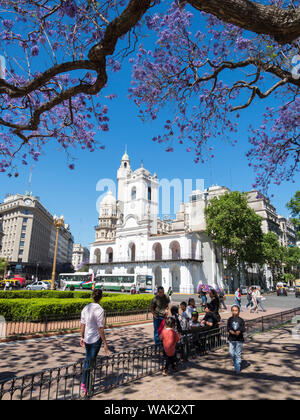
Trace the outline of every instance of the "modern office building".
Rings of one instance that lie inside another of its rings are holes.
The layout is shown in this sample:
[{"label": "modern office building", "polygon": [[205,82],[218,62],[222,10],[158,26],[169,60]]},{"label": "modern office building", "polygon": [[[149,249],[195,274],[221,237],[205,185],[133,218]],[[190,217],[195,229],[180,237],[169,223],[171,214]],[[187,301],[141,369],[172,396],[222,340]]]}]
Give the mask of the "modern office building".
[{"label": "modern office building", "polygon": [[[53,238],[56,232],[53,222],[53,217],[50,213],[41,203],[39,198],[27,193],[25,195],[19,194],[13,195],[9,194],[0,205],[0,216],[2,219],[2,224],[3,232],[1,256],[8,259],[9,265],[9,270],[13,272],[21,272],[29,276],[36,275],[43,278],[49,277],[51,273],[54,253]],[[72,244],[73,238],[68,228],[63,228],[60,234],[59,249],[57,263],[68,263],[71,267],[72,257]]]}]

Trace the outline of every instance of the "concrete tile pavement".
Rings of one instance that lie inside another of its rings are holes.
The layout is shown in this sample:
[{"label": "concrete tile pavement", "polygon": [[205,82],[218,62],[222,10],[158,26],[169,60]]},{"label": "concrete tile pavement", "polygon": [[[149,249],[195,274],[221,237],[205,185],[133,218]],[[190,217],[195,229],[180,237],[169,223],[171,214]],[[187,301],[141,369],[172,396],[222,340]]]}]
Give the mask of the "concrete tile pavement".
[{"label": "concrete tile pavement", "polygon": [[[6,343],[0,343],[0,350],[1,354],[0,363],[0,380],[5,380],[14,377],[41,371],[43,369],[56,367],[77,362],[84,358],[85,350],[79,346],[79,334],[68,334],[68,335],[43,338],[24,341],[18,341]],[[142,324],[137,326],[117,328],[106,330],[107,340],[112,353],[122,352],[145,346],[154,344],[153,337],[153,326],[151,321],[149,324]],[[265,313],[251,314],[247,311],[242,312],[243,319],[252,319],[258,316],[267,315],[283,311],[279,308],[272,308]],[[221,316],[224,321],[231,316],[229,308],[227,312],[221,312]],[[100,351],[99,356],[104,355],[103,346]]]},{"label": "concrete tile pavement", "polygon": [[109,392],[98,395],[93,399],[114,400],[155,400],[159,402],[165,400],[254,400],[265,399],[278,400],[287,399],[300,400],[300,339],[296,340],[292,338],[290,325],[261,334],[257,334],[244,345],[243,358],[245,367],[238,377],[234,374],[227,347],[211,353],[203,357],[196,358],[181,367],[178,372],[172,373],[166,377],[158,374],[144,378],[135,383],[123,386]]},{"label": "concrete tile pavement", "polygon": [[[0,350],[1,354],[0,363],[0,380],[5,380],[17,376],[38,372],[44,369],[67,365],[84,359],[85,351],[79,344],[79,334],[68,334],[68,335],[48,337],[23,341],[19,341],[4,343],[0,343]],[[131,350],[137,347],[141,347],[153,344],[153,328],[152,323],[131,327],[125,327],[106,330],[106,337],[112,353],[117,353]],[[103,346],[100,351],[99,356],[104,355]]]}]

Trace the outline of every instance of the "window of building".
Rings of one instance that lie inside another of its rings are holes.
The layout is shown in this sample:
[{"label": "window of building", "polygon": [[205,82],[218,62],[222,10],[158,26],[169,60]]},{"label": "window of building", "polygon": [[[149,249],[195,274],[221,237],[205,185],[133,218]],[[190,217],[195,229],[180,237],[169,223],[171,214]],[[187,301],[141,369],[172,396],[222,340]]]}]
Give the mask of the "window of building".
[{"label": "window of building", "polygon": [[151,187],[148,187],[148,201],[151,201]]},{"label": "window of building", "polygon": [[136,187],[133,187],[131,191],[131,199],[134,200],[136,199]]}]

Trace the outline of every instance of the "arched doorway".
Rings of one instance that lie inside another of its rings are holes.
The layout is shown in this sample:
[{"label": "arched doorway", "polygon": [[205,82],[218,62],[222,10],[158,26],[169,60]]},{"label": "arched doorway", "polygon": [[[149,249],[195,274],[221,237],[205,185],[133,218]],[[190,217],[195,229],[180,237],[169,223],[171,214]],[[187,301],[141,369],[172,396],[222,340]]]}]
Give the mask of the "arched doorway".
[{"label": "arched doorway", "polygon": [[194,264],[192,267],[192,282],[194,289],[194,293],[197,293],[198,285],[200,283],[199,270],[197,266],[197,265]]},{"label": "arched doorway", "polygon": [[93,263],[100,264],[101,260],[101,253],[99,249],[95,249],[94,254]]},{"label": "arched doorway", "polygon": [[176,260],[180,259],[180,253],[181,255],[180,249],[180,245],[178,241],[172,241],[169,248],[170,250],[170,257],[172,260]]},{"label": "arched doorway", "polygon": [[113,262],[113,250],[110,246],[106,251],[106,262]]},{"label": "arched doorway", "polygon": [[154,271],[154,285],[161,286],[162,286],[162,271],[160,266],[157,266]]},{"label": "arched doorway", "polygon": [[194,242],[192,242],[191,253],[191,258],[194,259],[196,258],[196,252],[197,244]]},{"label": "arched doorway", "polygon": [[162,247],[160,243],[156,243],[153,245],[152,252],[152,258],[156,261],[161,261],[162,259]]},{"label": "arched doorway", "polygon": [[180,274],[180,268],[178,265],[174,265],[171,269],[170,275],[171,277],[171,285],[173,292],[180,292],[180,285],[181,281]]},{"label": "arched doorway", "polygon": [[129,246],[129,261],[133,262],[135,261],[136,253],[136,247],[134,243],[130,243]]}]

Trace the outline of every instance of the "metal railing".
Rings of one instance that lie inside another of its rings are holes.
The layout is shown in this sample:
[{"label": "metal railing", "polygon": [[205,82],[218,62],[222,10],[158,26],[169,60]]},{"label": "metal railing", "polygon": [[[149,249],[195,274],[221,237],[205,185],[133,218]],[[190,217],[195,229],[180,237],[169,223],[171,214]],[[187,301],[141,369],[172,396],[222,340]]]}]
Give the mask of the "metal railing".
[{"label": "metal railing", "polygon": [[[86,399],[114,388],[130,383],[149,375],[157,373],[163,368],[164,358],[162,346],[152,345],[108,357],[98,358],[96,365],[84,370],[84,361],[73,364],[56,368],[50,369],[0,382],[0,400],[41,400],[48,399],[55,400],[80,399],[80,385],[83,372],[88,376],[86,384],[88,392]],[[183,364],[190,358],[204,355],[225,345],[228,341],[227,327],[223,326],[217,329],[209,330],[188,331],[183,333],[177,347],[177,358],[179,364]],[[246,321],[247,335],[257,333],[283,324],[289,321],[295,316],[300,314],[300,307],[280,313]]]},{"label": "metal railing", "polygon": [[[42,320],[33,320],[29,319],[17,321],[5,320],[5,334],[6,338],[19,337],[37,334],[44,334],[52,332],[65,332],[80,329],[80,314],[74,314],[72,315],[68,315],[64,317],[61,315],[54,316],[49,316]],[[135,322],[143,322],[152,319],[149,309],[144,310],[137,310],[120,313],[121,312],[109,312],[105,313],[105,327],[107,327]]]}]

